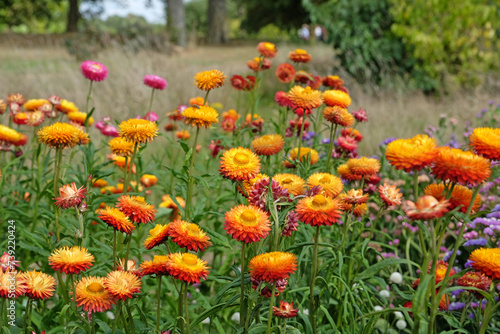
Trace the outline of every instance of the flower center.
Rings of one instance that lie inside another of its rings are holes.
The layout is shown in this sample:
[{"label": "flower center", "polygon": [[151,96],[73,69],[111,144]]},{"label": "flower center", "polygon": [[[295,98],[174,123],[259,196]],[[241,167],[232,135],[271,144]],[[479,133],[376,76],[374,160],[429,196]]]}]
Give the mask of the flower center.
[{"label": "flower center", "polygon": [[270,43],[265,43],[264,45],[266,49],[273,50],[274,48],[274,44]]},{"label": "flower center", "polygon": [[184,253],[182,256],[182,258],[183,262],[189,265],[194,265],[197,263],[198,259],[196,255],[189,253]]},{"label": "flower center", "polygon": [[91,69],[96,72],[96,71],[100,71],[101,70],[101,66],[97,64],[93,64],[89,67],[93,68]]},{"label": "flower center", "polygon": [[243,165],[248,164],[250,160],[247,154],[243,153],[239,152],[241,153],[236,153],[234,157],[234,162],[239,165]]},{"label": "flower center", "polygon": [[89,284],[86,289],[89,292],[99,294],[104,292],[104,290],[105,290],[103,285],[97,282],[92,282],[94,283]]},{"label": "flower center", "polygon": [[327,206],[328,202],[324,196],[322,195],[317,195],[315,196],[314,197],[312,203],[311,201],[311,206],[315,209],[321,209]]},{"label": "flower center", "polygon": [[307,51],[302,49],[296,49],[295,52],[297,54],[307,54]]},{"label": "flower center", "polygon": [[198,235],[200,232],[199,227],[195,224],[189,224],[187,227],[187,229],[190,235],[191,234]]},{"label": "flower center", "polygon": [[293,180],[292,179],[288,177],[289,178],[285,178],[281,183],[285,185],[292,184],[293,182]]},{"label": "flower center", "polygon": [[240,219],[243,225],[248,226],[253,226],[257,224],[257,216],[253,210],[247,209],[243,211],[240,216]]},{"label": "flower center", "polygon": [[320,184],[326,184],[330,183],[330,177],[326,175],[324,176],[319,180]]}]

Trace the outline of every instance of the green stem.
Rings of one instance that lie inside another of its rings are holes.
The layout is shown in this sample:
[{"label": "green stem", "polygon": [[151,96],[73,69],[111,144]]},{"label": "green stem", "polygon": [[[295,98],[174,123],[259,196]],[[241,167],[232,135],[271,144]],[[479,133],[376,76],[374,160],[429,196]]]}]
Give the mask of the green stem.
[{"label": "green stem", "polygon": [[319,238],[320,226],[317,226],[314,240],[313,259],[313,266],[311,275],[310,290],[310,305],[309,316],[313,331],[313,334],[316,334],[316,330],[315,311],[316,307],[315,303],[314,294],[315,280],[317,275],[318,265],[318,244]]},{"label": "green stem", "polygon": [[336,135],[338,125],[332,122],[330,128],[330,141],[327,153],[328,155],[327,159],[327,163],[326,172],[329,173],[330,173],[330,166],[332,155],[334,144],[334,139]]},{"label": "green stem", "polygon": [[117,310],[115,316],[115,318],[113,322],[112,330],[112,334],[115,334],[116,328],[117,323],[120,316],[121,310],[122,305],[120,301],[117,304]]},{"label": "green stem", "polygon": [[29,327],[31,326],[32,310],[33,305],[32,300],[31,298],[28,298],[28,300],[25,312],[25,316],[26,318],[24,324],[24,328],[25,334],[29,334]]},{"label": "green stem", "polygon": [[157,311],[156,332],[154,333],[159,334],[160,332],[160,318],[161,300],[161,290],[162,280],[162,276],[159,276],[158,279],[158,283],[157,302]]},{"label": "green stem", "polygon": [[302,119],[302,123],[300,128],[300,132],[298,136],[299,143],[298,144],[298,153],[297,151],[298,160],[301,161],[301,154],[300,154],[302,146],[303,138],[303,131],[305,123],[305,115],[303,115]]},{"label": "green stem", "polygon": [[187,298],[187,290],[188,284],[186,281],[184,284],[184,292],[183,296],[184,300],[185,316],[186,326],[186,330],[187,334],[190,334],[190,327],[189,314]]},{"label": "green stem", "polygon": [[126,309],[127,313],[129,321],[128,320],[131,330],[132,334],[135,334],[135,325],[133,319],[132,313],[128,304],[129,300],[127,300],[124,302]]},{"label": "green stem", "polygon": [[149,118],[150,114],[148,114],[147,115],[148,111],[150,113],[151,111],[153,100],[155,89],[153,88],[151,93],[149,107],[147,111],[146,111],[147,117],[147,118],[145,119],[150,120]]},{"label": "green stem", "polygon": [[[246,243],[242,241],[241,260],[241,273],[240,294],[240,327],[244,327],[245,325],[245,286],[244,282],[245,278],[245,249]],[[246,333],[246,330],[244,330],[244,333]]]},{"label": "green stem", "polygon": [[184,334],[185,332],[184,326],[183,311],[183,303],[184,299],[182,295],[183,291],[182,292],[183,287],[181,284],[181,289],[179,293],[178,299],[178,325],[181,333]]},{"label": "green stem", "polygon": [[277,283],[278,282],[274,281],[271,294],[269,308],[268,319],[267,328],[267,332],[265,333],[270,334],[271,332],[271,326],[272,320],[273,310],[275,295],[276,287]]},{"label": "green stem", "polygon": [[418,198],[419,187],[418,180],[418,173],[415,169],[414,174],[414,179],[413,177],[414,185],[414,201],[416,202]]},{"label": "green stem", "polygon": [[342,228],[342,242],[340,248],[342,251],[348,238],[349,228],[349,214],[347,211],[344,216],[344,218]]},{"label": "green stem", "polygon": [[75,212],[76,212],[79,223],[80,230],[80,234],[78,242],[79,242],[80,246],[83,246],[83,239],[85,234],[84,227],[84,223],[82,214],[79,211],[77,207],[75,207]]},{"label": "green stem", "polygon": [[[127,164],[127,159],[125,159],[125,177],[123,185],[123,194],[125,194],[128,192],[128,188],[130,181],[134,162],[138,149],[138,143],[134,143],[134,149],[129,164]],[[130,167],[127,166],[129,165]]]},{"label": "green stem", "polygon": [[89,104],[91,97],[92,87],[93,81],[90,81],[89,90],[87,95],[86,106],[86,112],[88,115],[89,109]]},{"label": "green stem", "polygon": [[[191,160],[189,171],[188,187],[187,192],[186,205],[185,209],[186,217],[187,222],[191,219],[192,205],[192,197],[194,180],[193,175],[193,169],[195,160],[196,152],[196,148],[200,129],[199,126],[196,131]],[[208,91],[207,94],[208,96]]]},{"label": "green stem", "polygon": [[[500,304],[498,302],[495,306],[489,301],[485,309],[480,328],[479,329],[479,334],[485,334],[491,319],[496,310]],[[495,285],[493,284],[490,290],[491,291]],[[480,311],[480,306],[479,309]]]},{"label": "green stem", "polygon": [[[56,151],[54,174],[54,196],[57,197],[58,193],[58,185],[59,181],[62,157],[62,148],[57,148]],[[54,216],[55,214],[55,222],[56,234],[57,242],[61,241],[60,240],[60,236],[59,215],[59,209],[57,206],[53,206],[55,207]]]},{"label": "green stem", "polygon": [[114,234],[113,237],[114,237],[113,240],[113,270],[116,270],[116,266],[117,262],[116,258],[117,242],[117,236],[116,229],[113,229]]},{"label": "green stem", "polygon": [[[431,239],[431,245],[432,263],[429,274],[432,276],[430,284],[431,303],[430,316],[428,326],[428,333],[434,333],[435,321],[437,305],[436,282],[435,276],[437,257],[438,257],[438,253],[436,241],[436,237],[433,222],[429,222],[430,227]],[[427,271],[429,268],[423,268],[421,269]]]}]

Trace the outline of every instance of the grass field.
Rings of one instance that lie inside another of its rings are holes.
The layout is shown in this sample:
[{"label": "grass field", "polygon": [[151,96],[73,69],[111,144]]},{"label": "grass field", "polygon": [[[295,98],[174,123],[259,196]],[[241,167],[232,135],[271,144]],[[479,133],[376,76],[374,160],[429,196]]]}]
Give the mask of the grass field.
[{"label": "grass field", "polygon": [[[193,84],[193,76],[199,71],[216,68],[222,70],[229,78],[235,74],[251,74],[245,62],[257,55],[254,44],[219,47],[198,47],[180,51],[168,56],[155,52],[147,51],[136,53],[128,53],[118,49],[107,49],[92,59],[108,66],[110,75],[107,80],[94,86],[96,91],[93,95],[96,111],[94,118],[100,119],[108,114],[120,121],[130,116],[145,113],[144,106],[148,104],[150,91],[142,82],[143,75],[152,73],[165,77],[169,84],[166,90],[156,94],[153,110],[160,116],[175,109],[180,104],[187,104],[189,99],[200,94]],[[463,121],[474,116],[494,98],[493,90],[481,87],[472,91],[458,92],[452,96],[438,98],[407,90],[403,83],[393,82],[394,89],[385,89],[356,83],[345,74],[333,72],[332,68],[336,65],[334,49],[325,45],[313,45],[304,47],[314,57],[305,69],[314,74],[340,74],[350,90],[353,102],[351,110],[362,108],[368,111],[370,126],[362,125],[359,130],[366,133],[372,140],[360,143],[360,154],[373,154],[379,142],[388,137],[409,137],[421,132],[430,124],[436,125],[442,113],[459,121],[459,127],[463,126]],[[76,75],[80,62],[76,60],[63,48],[8,48],[4,46],[0,50],[0,97],[5,98],[9,93],[20,92],[27,98],[40,98],[55,94],[74,102],[83,110],[89,83],[80,75]],[[273,67],[264,73],[265,82],[277,83],[274,73],[277,64],[287,61],[288,52],[300,46],[283,44],[278,46],[278,55],[273,61]],[[233,88],[229,84],[212,94],[211,102],[221,102],[225,111],[236,107],[235,94],[230,94]],[[272,99],[275,92],[265,90],[258,110],[267,121],[276,111],[276,105]]]}]

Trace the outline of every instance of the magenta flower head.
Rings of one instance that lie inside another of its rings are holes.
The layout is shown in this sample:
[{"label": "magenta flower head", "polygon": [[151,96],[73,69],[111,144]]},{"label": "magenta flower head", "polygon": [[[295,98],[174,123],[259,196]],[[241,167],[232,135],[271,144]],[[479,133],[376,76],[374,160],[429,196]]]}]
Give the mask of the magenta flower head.
[{"label": "magenta flower head", "polygon": [[143,119],[148,120],[154,122],[158,121],[159,117],[156,113],[151,111],[152,112],[147,112],[145,117],[143,117],[139,116],[139,115],[134,118],[136,119]]},{"label": "magenta flower head", "polygon": [[83,62],[82,61],[81,68],[82,74],[88,79],[92,81],[102,81],[106,78],[108,74],[108,70],[105,65],[104,65],[100,63],[88,60]]},{"label": "magenta flower head", "polygon": [[165,89],[167,85],[167,81],[163,78],[159,76],[153,75],[146,75],[144,78],[144,84],[154,89],[158,89],[161,90]]}]

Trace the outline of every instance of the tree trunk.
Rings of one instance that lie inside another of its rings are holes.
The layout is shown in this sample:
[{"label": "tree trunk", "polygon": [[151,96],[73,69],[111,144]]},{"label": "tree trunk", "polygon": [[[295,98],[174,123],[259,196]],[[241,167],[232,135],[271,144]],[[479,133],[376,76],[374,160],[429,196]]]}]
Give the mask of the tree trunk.
[{"label": "tree trunk", "polygon": [[228,39],[226,23],[226,0],[209,0],[208,9],[208,31],[207,42],[210,44],[224,44],[228,42]]},{"label": "tree trunk", "polygon": [[66,32],[77,32],[79,17],[80,19],[79,6],[79,0],[69,0],[69,7],[67,19],[67,23]]},{"label": "tree trunk", "polygon": [[184,5],[182,0],[166,0],[167,8],[166,7],[167,17],[167,29],[170,34],[170,41],[182,47],[186,47],[186,31],[185,12]]}]

